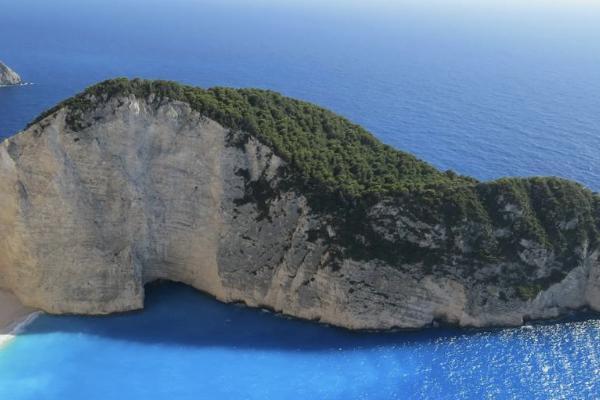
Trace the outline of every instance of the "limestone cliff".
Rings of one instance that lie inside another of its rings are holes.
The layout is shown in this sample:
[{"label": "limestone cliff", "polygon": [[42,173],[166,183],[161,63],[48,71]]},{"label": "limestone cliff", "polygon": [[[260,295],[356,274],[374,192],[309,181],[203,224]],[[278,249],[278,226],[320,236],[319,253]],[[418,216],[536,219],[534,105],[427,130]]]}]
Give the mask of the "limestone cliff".
[{"label": "limestone cliff", "polygon": [[0,86],[5,85],[16,85],[22,83],[20,76],[6,65],[0,61]]},{"label": "limestone cliff", "polygon": [[[164,82],[113,80],[98,85],[48,111],[24,131],[1,143],[0,157],[0,287],[13,291],[24,304],[54,313],[101,314],[143,308],[145,283],[160,279],[183,282],[225,301],[270,308],[282,313],[354,329],[416,328],[440,320],[467,326],[517,325],[528,319],[555,317],[571,309],[587,307],[600,311],[600,273],[598,229],[600,203],[596,195],[577,184],[554,178],[508,179],[485,183],[438,171],[411,156],[383,146],[362,129],[322,109],[269,92],[222,89],[202,90]],[[357,148],[356,157],[334,161],[348,154]],[[307,147],[286,141],[305,139]]]}]

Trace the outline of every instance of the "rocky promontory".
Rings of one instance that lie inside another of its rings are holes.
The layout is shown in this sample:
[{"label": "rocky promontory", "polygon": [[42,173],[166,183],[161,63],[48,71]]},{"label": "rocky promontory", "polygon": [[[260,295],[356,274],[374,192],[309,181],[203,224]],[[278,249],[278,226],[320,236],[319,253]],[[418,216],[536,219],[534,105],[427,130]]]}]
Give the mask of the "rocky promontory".
[{"label": "rocky promontory", "polygon": [[559,178],[508,178],[487,182],[438,170],[411,155],[382,144],[364,129],[322,108],[265,90],[216,88],[206,90],[162,81],[116,79],[103,82],[47,111],[22,132],[2,142],[0,152],[0,287],[11,291],[26,305],[54,313],[102,314],[143,308],[145,284],[159,279],[185,283],[225,301],[269,308],[285,314],[354,329],[419,328],[440,321],[474,327],[517,325],[529,319],[553,318],[582,307],[600,311],[600,197],[579,184]]},{"label": "rocky promontory", "polygon": [[9,85],[17,85],[22,83],[21,77],[1,61],[0,62],[0,86]]}]

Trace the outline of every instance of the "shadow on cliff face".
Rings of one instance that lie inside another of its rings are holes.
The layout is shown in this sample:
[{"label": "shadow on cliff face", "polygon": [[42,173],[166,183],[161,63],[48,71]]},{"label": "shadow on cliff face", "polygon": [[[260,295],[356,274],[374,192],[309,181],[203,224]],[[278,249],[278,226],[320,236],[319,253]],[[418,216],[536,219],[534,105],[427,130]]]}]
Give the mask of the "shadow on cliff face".
[{"label": "shadow on cliff face", "polygon": [[94,335],[119,340],[142,343],[200,347],[211,347],[216,346],[237,348],[314,351],[334,351],[350,349],[370,348],[380,346],[412,346],[468,336],[482,334],[492,334],[503,330],[489,331],[465,330],[446,328],[384,333],[353,332],[316,323],[290,319],[261,310],[230,304],[224,304],[183,284],[163,283],[148,285],[146,289],[146,307],[143,311],[100,317],[64,316],[42,315],[23,334],[65,333]]}]

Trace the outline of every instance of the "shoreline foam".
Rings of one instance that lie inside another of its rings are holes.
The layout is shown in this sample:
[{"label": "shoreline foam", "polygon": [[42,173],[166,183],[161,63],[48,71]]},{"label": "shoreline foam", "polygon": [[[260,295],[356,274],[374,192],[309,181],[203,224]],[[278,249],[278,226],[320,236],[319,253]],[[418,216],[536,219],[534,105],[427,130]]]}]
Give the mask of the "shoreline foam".
[{"label": "shoreline foam", "polygon": [[21,83],[9,85],[4,84],[0,84],[0,88],[5,87],[13,87],[26,86],[30,86],[35,84],[32,82],[23,82]]}]

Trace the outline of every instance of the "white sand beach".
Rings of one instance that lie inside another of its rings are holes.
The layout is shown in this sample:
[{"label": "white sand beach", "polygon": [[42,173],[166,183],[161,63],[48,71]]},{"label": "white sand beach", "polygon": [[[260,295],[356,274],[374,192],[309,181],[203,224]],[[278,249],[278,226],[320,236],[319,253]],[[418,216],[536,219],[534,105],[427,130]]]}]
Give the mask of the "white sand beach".
[{"label": "white sand beach", "polygon": [[9,341],[25,327],[35,319],[40,314],[36,310],[23,306],[13,294],[7,291],[0,290],[0,348]]}]

